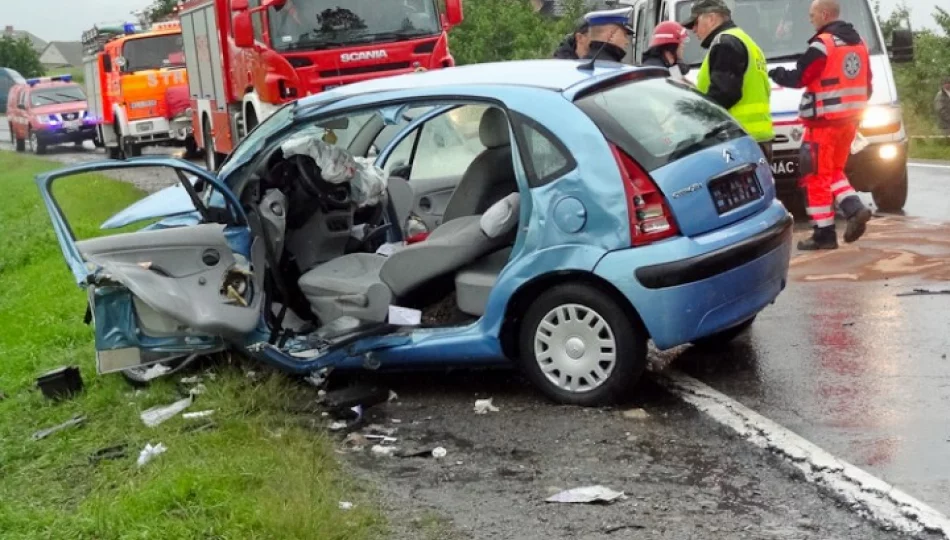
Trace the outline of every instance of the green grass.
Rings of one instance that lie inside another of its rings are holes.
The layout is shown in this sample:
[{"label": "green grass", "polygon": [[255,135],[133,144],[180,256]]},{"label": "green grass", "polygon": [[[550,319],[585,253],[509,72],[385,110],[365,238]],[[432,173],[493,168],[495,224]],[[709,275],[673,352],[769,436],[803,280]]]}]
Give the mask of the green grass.
[{"label": "green grass", "polygon": [[[217,379],[203,381],[209,390],[198,398],[190,410],[215,409],[216,428],[194,433],[187,428],[205,420],[185,420],[179,416],[151,429],[139,419],[139,412],[154,405],[170,403],[181,397],[174,380],[161,381],[136,394],[120,375],[96,375],[91,329],[82,322],[86,299],[65,266],[32,176],[55,165],[31,157],[0,151],[0,168],[5,195],[0,206],[0,391],[6,394],[0,405],[0,537],[7,539],[89,538],[93,539],[132,538],[258,538],[359,539],[377,535],[384,527],[369,492],[344,475],[324,434],[305,427],[314,413],[293,413],[315,397],[314,392],[273,373],[254,383],[236,366],[216,364]],[[69,183],[56,193],[80,238],[100,234],[97,227],[107,216],[144,195],[131,186],[101,177],[89,176]],[[78,397],[58,403],[45,400],[35,387],[34,378],[50,368],[70,364],[79,365],[86,387]],[[34,431],[58,424],[78,414],[86,415],[86,424],[35,442],[29,439]],[[87,457],[99,449],[127,443],[127,457],[92,465]],[[164,443],[169,450],[142,468],[135,466],[139,451],[148,443]],[[350,512],[338,509],[341,499],[357,503]]]},{"label": "green grass", "polygon": [[[909,148],[909,158],[914,159],[950,160],[950,139],[912,139]],[[932,117],[926,117],[919,114],[911,107],[907,107],[903,111],[906,130],[910,136],[927,136],[940,135]]]}]

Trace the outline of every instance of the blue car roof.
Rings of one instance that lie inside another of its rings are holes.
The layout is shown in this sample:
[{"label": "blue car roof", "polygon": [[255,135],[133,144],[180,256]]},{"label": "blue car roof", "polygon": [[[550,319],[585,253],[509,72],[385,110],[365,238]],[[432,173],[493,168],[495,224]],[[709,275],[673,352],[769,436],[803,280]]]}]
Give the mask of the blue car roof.
[{"label": "blue car roof", "polygon": [[380,78],[347,85],[298,100],[299,107],[306,108],[329,101],[372,93],[445,86],[475,85],[482,86],[521,86],[560,92],[585,83],[593,83],[605,77],[642,68],[609,62],[597,62],[593,70],[579,69],[586,61],[547,59],[499,62],[476,64]]}]

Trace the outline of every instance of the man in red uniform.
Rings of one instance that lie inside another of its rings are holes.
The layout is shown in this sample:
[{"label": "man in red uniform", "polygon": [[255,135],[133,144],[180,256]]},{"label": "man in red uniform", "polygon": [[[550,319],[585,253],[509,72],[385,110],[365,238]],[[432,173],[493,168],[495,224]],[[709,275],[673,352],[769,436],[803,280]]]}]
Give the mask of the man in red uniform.
[{"label": "man in red uniform", "polygon": [[861,237],[872,214],[862,203],[846,177],[844,170],[850,155],[850,149],[872,91],[871,72],[868,50],[863,40],[851,24],[839,20],[840,8],[837,0],[814,0],[810,8],[810,20],[818,32],[809,42],[809,48],[799,60],[796,69],[775,68],[768,73],[779,86],[806,89],[799,112],[806,129],[801,150],[802,182],[806,189],[809,216],[814,224],[814,235],[797,246],[802,250],[837,249],[838,243],[835,228],[835,202],[845,215],[848,223],[843,239],[850,244]]}]

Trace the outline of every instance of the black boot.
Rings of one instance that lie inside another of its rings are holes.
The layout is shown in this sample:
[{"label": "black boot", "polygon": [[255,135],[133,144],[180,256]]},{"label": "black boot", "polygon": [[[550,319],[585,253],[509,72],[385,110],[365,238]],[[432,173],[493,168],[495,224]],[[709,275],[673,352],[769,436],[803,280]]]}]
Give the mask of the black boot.
[{"label": "black boot", "polygon": [[867,223],[871,220],[872,215],[871,210],[864,206],[856,194],[843,199],[840,205],[841,209],[847,218],[847,226],[844,235],[844,241],[848,243],[856,242],[865,232]]},{"label": "black boot", "polygon": [[803,240],[798,243],[798,249],[804,251],[829,250],[837,249],[838,245],[835,227],[833,226],[821,227],[822,228],[815,227],[813,235],[810,239]]}]

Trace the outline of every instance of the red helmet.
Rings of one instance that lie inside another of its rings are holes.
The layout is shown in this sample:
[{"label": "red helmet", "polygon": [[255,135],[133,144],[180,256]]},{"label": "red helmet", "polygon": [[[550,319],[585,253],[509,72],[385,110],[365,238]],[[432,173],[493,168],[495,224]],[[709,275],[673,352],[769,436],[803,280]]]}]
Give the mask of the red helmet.
[{"label": "red helmet", "polygon": [[665,45],[679,45],[685,43],[688,39],[688,34],[686,29],[681,25],[674,21],[665,21],[655,27],[649,48],[652,48]]}]

